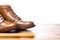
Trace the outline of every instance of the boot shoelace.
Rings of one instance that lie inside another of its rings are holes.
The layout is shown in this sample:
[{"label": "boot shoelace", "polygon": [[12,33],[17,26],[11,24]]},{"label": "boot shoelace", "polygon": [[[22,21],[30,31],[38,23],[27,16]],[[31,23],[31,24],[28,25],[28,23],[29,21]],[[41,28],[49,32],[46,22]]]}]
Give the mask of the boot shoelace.
[{"label": "boot shoelace", "polygon": [[20,18],[14,13],[13,8],[12,10],[10,6],[9,8],[9,12],[10,11],[13,16],[14,14],[14,16],[19,22]]},{"label": "boot shoelace", "polygon": [[0,13],[0,22],[1,24],[4,20],[4,19]]}]

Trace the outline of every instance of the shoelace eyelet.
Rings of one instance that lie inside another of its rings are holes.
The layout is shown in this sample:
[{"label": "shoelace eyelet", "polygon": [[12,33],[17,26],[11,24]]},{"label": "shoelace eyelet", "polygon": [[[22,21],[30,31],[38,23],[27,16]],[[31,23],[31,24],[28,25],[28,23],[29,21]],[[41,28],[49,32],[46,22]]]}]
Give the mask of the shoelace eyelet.
[{"label": "shoelace eyelet", "polygon": [[13,11],[11,8],[12,7],[9,7],[9,11],[13,14],[11,15],[14,15],[15,18],[18,19],[19,22],[20,18],[18,17],[17,16]]}]

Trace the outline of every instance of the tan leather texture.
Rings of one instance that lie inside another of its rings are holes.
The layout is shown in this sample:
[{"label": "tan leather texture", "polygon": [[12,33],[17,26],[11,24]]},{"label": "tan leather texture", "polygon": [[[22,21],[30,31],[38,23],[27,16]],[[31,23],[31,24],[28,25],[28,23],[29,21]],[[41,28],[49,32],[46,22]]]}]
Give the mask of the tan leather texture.
[{"label": "tan leather texture", "polygon": [[35,26],[35,24],[33,22],[29,21],[24,21],[15,14],[17,13],[14,13],[14,12],[10,6],[11,5],[0,5],[0,14],[7,20],[11,22],[15,22],[18,26],[20,29],[25,29],[30,28]]},{"label": "tan leather texture", "polygon": [[16,28],[18,26],[14,23],[12,23],[8,21],[4,20],[1,24],[0,22],[0,32],[4,32],[11,31],[11,30]]}]

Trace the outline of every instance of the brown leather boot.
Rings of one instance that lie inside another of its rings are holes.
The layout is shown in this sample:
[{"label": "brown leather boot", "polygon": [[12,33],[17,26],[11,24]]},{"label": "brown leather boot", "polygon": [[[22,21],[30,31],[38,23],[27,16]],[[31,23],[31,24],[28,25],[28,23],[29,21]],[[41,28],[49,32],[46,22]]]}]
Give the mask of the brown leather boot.
[{"label": "brown leather boot", "polygon": [[18,17],[13,11],[9,5],[0,5],[0,15],[1,13],[3,17],[7,20],[11,22],[15,22],[19,25],[17,26],[21,28],[19,29],[25,29],[30,28],[35,26],[33,22],[29,21],[22,21],[21,18]]},{"label": "brown leather boot", "polygon": [[8,32],[17,28],[17,27],[16,23],[13,23],[6,20],[1,16],[3,15],[0,15],[0,32]]}]

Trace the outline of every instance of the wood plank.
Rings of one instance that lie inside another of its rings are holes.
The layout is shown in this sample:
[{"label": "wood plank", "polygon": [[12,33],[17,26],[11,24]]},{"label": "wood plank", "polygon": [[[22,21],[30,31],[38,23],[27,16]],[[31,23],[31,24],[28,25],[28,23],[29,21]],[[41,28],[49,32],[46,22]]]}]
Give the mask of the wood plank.
[{"label": "wood plank", "polygon": [[18,33],[0,33],[0,38],[34,38],[34,36],[35,36],[33,32],[29,31],[22,31]]}]

